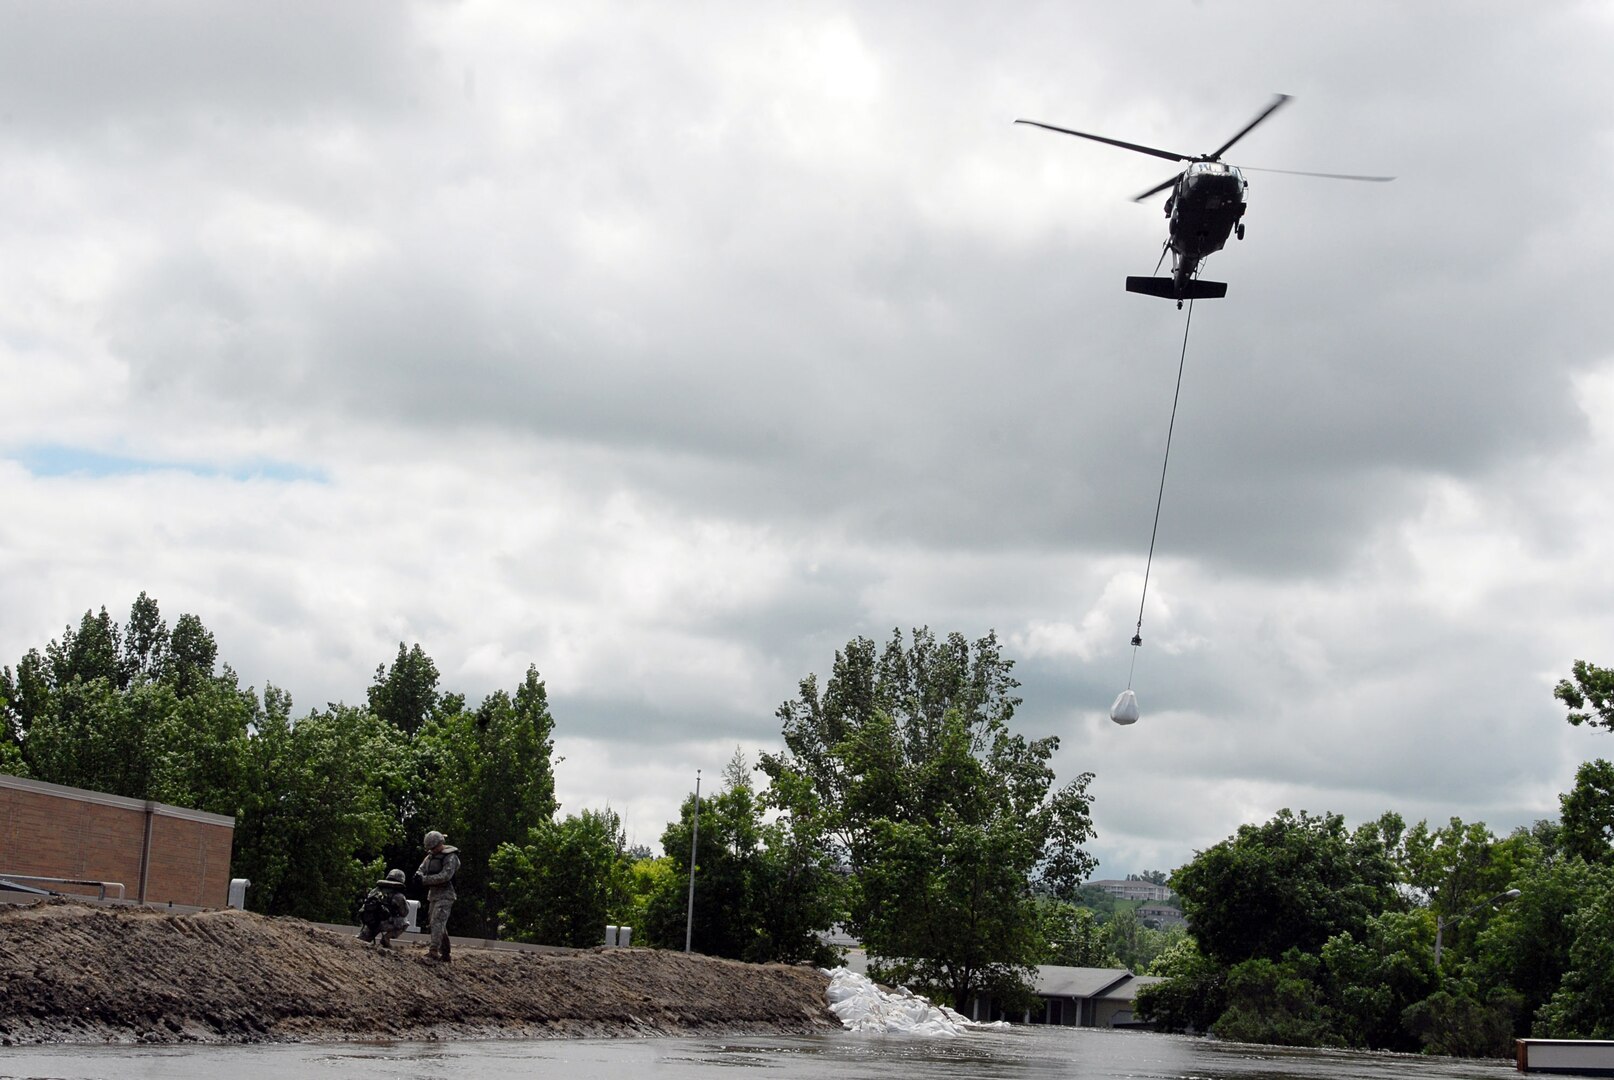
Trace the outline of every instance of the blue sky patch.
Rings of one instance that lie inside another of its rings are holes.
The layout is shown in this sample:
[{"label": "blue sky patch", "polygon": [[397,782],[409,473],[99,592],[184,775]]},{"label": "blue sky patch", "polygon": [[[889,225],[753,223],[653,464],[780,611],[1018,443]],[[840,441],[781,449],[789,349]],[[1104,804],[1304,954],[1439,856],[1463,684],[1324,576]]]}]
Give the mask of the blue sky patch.
[{"label": "blue sky patch", "polygon": [[37,477],[87,477],[94,478],[164,472],[178,472],[206,478],[223,478],[237,481],[264,480],[289,483],[300,482],[327,483],[327,478],[321,471],[292,463],[268,460],[252,460],[227,464],[151,459],[78,447],[46,444],[26,446],[6,455]]}]

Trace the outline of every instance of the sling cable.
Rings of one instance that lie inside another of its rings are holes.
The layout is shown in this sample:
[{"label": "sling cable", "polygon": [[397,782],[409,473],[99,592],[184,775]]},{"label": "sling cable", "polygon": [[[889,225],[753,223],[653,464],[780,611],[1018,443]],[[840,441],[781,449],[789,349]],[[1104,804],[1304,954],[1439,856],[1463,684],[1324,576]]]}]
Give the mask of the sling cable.
[{"label": "sling cable", "polygon": [[1166,440],[1154,517],[1135,633],[1130,642],[1133,650],[1129,672],[1127,688],[1118,695],[1110,711],[1111,720],[1120,725],[1129,725],[1136,722],[1140,715],[1136,697],[1132,684],[1138,651],[1143,642],[1141,633],[1149,579],[1158,530],[1172,437],[1179,400],[1193,309],[1193,300],[1189,299],[1170,420]]}]

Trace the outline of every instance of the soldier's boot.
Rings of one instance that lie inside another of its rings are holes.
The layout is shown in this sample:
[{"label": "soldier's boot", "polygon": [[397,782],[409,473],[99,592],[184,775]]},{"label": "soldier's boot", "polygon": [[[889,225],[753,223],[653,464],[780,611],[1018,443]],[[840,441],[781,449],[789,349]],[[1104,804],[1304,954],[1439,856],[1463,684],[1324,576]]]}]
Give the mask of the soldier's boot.
[{"label": "soldier's boot", "polygon": [[445,936],[441,949],[441,960],[445,963],[450,962],[450,942]]}]

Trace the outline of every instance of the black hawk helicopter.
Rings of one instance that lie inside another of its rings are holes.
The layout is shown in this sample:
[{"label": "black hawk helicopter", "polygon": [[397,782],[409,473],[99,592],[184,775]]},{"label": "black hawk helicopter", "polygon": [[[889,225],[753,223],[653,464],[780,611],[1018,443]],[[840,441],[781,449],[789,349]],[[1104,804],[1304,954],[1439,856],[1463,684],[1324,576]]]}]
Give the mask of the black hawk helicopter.
[{"label": "black hawk helicopter", "polygon": [[[1167,249],[1173,253],[1173,269],[1171,277],[1127,277],[1126,291],[1177,300],[1179,309],[1185,299],[1221,298],[1226,295],[1227,283],[1203,280],[1197,278],[1202,259],[1223,248],[1230,234],[1244,239],[1247,183],[1240,169],[1221,161],[1223,154],[1292,98],[1280,93],[1262,112],[1212,153],[1198,156],[1159,149],[1030,120],[1015,121],[1186,164],[1178,175],[1134,197],[1139,202],[1169,188],[1173,190],[1164,207],[1170,220],[1169,235],[1160,257],[1162,263]],[[1384,182],[1394,178],[1251,168],[1255,171],[1349,180]]]}]

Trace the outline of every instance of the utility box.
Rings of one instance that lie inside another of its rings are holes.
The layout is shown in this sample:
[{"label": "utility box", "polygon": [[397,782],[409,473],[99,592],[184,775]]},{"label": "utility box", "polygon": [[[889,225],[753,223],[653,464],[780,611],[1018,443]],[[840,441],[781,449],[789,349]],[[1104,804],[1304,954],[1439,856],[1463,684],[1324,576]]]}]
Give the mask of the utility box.
[{"label": "utility box", "polygon": [[245,910],[246,891],[252,883],[246,878],[235,878],[230,880],[228,888],[228,906],[240,910]]},{"label": "utility box", "polygon": [[628,947],[631,943],[633,928],[630,926],[620,926],[618,944],[622,947]]},{"label": "utility box", "polygon": [[617,947],[620,928],[616,925],[607,925],[605,929],[605,935],[603,944],[608,947]]},{"label": "utility box", "polygon": [[419,932],[418,927],[418,914],[421,904],[419,900],[411,899],[406,900],[408,908],[407,924],[406,930],[410,932]]}]

